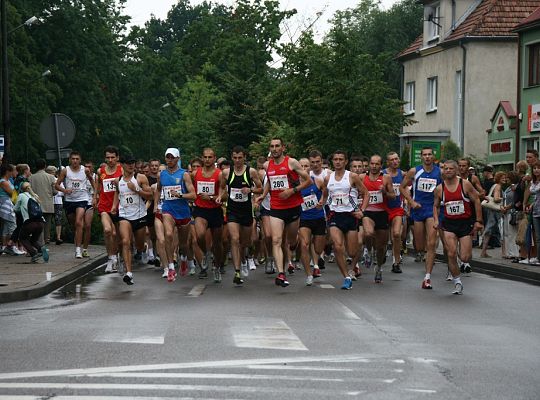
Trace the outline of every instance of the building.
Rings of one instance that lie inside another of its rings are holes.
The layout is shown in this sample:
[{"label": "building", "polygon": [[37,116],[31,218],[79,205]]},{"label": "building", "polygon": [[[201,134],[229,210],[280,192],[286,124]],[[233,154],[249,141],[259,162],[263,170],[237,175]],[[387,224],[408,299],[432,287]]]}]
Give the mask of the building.
[{"label": "building", "polygon": [[485,157],[488,153],[486,133],[486,123],[493,114],[493,106],[503,98],[516,105],[518,34],[512,30],[516,25],[540,6],[540,0],[419,0],[424,6],[424,29],[422,34],[407,48],[397,56],[403,67],[403,89],[404,113],[417,123],[404,127],[401,136],[401,146],[408,145],[412,148],[418,148],[424,143],[442,143],[451,138],[463,150],[464,154]]},{"label": "building", "polygon": [[518,115],[517,134],[519,146],[517,154],[517,159],[524,159],[526,150],[530,148],[540,150],[539,140],[540,136],[540,7],[529,16],[521,21],[514,30],[519,34],[519,52],[518,65],[519,70],[518,79],[518,92],[517,111]]},{"label": "building", "polygon": [[512,170],[516,157],[516,129],[517,125],[516,118],[516,113],[509,101],[500,101],[491,120],[491,128],[487,130],[488,138],[487,163],[493,166],[498,170]]}]

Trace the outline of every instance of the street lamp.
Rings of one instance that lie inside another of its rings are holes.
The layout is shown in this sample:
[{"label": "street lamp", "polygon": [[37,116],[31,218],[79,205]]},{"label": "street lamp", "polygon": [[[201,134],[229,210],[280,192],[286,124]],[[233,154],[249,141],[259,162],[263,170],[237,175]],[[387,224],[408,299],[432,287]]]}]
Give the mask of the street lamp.
[{"label": "street lamp", "polygon": [[25,87],[24,105],[25,119],[25,147],[26,163],[30,162],[29,161],[29,157],[28,150],[29,146],[28,141],[28,97],[29,91],[31,84],[39,80],[44,77],[51,75],[51,71],[48,69],[43,72],[40,76],[28,82]]},{"label": "street lamp", "polygon": [[27,20],[23,23],[13,29],[8,32],[8,34],[10,34],[22,27],[25,26],[30,26],[35,23],[39,23],[41,21],[35,16],[33,16]]}]

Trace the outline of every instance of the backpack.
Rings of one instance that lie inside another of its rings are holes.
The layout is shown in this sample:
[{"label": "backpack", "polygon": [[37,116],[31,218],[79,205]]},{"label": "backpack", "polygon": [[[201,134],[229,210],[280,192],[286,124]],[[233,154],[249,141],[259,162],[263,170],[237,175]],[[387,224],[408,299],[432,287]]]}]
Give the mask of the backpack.
[{"label": "backpack", "polygon": [[36,200],[31,197],[28,200],[27,206],[29,218],[31,220],[36,220],[42,218],[43,213],[40,205]]}]

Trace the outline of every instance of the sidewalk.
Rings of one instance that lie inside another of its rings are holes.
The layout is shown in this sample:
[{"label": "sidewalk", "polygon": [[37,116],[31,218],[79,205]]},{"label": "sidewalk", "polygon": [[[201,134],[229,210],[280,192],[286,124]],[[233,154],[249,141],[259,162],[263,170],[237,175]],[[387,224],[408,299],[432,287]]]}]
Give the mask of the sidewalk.
[{"label": "sidewalk", "polygon": [[[106,262],[106,252],[104,246],[89,246],[90,258],[76,259],[74,255],[74,244],[65,243],[59,246],[53,244],[49,244],[50,256],[49,263],[45,264],[41,258],[37,263],[30,263],[30,257],[1,255],[0,260],[0,303],[27,300],[45,295],[86,274],[100,265]],[[45,272],[52,272],[52,279],[47,281]]]},{"label": "sidewalk", "polygon": [[[503,278],[515,280],[537,285],[540,285],[540,266],[536,266],[532,265],[513,263],[509,260],[503,259],[501,253],[501,247],[486,251],[492,258],[480,258],[481,249],[477,248],[473,248],[473,255],[470,263],[474,272],[479,272]],[[444,261],[442,246],[441,244],[437,250],[437,261]],[[408,253],[414,256],[414,252],[410,248]]]}]

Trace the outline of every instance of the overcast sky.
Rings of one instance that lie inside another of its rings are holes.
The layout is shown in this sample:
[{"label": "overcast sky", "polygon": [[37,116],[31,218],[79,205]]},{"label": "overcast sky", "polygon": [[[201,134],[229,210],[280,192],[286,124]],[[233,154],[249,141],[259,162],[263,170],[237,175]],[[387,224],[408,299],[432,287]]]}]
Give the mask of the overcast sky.
[{"label": "overcast sky", "polygon": [[[328,27],[327,21],[330,19],[335,11],[353,7],[359,2],[358,1],[348,0],[281,0],[282,8],[287,9],[296,8],[298,12],[296,19],[290,23],[297,26],[309,25],[309,20],[313,20],[317,12],[323,11],[324,13],[315,26],[315,31],[320,35],[327,31]],[[149,18],[152,13],[159,18],[164,19],[173,4],[178,2],[175,0],[127,0],[125,6],[126,6],[125,13],[132,17],[131,25],[143,25]],[[382,0],[381,2],[384,8],[388,8],[398,0]],[[232,4],[234,0],[218,0],[219,3]],[[203,1],[192,0],[191,4],[201,3]],[[296,29],[293,25],[291,29]]]}]

